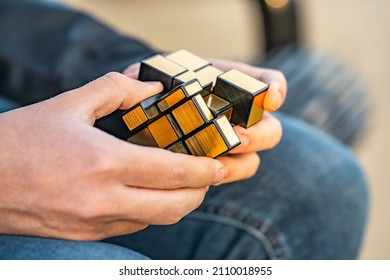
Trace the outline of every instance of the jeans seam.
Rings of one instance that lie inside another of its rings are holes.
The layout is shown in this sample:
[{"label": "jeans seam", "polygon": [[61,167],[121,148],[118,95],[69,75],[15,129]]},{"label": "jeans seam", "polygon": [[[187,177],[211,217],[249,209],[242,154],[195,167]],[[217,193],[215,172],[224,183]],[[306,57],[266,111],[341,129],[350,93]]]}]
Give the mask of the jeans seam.
[{"label": "jeans seam", "polygon": [[[236,228],[243,231],[251,236],[261,243],[269,258],[273,260],[288,258],[288,251],[283,241],[283,236],[272,229],[268,223],[260,219],[233,207],[229,207],[204,203],[202,206],[188,216],[188,218],[199,220],[205,220],[218,223]],[[226,215],[225,213],[234,214],[232,215]]]}]

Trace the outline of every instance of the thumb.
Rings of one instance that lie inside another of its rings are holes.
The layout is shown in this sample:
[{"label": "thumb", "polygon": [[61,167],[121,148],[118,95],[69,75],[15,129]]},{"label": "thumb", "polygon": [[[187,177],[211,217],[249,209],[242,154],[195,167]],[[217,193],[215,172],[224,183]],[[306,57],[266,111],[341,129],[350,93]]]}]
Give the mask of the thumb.
[{"label": "thumb", "polygon": [[143,100],[162,91],[164,86],[159,82],[149,82],[147,83],[132,79],[122,74],[115,72],[111,72],[95,80],[80,88],[71,91],[64,95],[67,97],[67,105],[72,107],[72,113],[79,114],[80,117],[88,117],[88,121],[94,122],[94,121],[111,113],[118,109],[126,110]]},{"label": "thumb", "polygon": [[135,63],[131,65],[124,70],[123,73],[124,74],[128,76],[133,75],[131,76],[135,76],[135,78],[138,78],[140,67],[140,63]]}]

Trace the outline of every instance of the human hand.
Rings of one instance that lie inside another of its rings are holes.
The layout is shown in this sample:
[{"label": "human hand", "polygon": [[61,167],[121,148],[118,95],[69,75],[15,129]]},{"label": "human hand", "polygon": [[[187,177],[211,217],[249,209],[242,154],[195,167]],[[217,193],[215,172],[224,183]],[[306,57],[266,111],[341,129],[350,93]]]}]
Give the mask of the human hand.
[{"label": "human hand", "polygon": [[[228,155],[217,158],[227,167],[228,173],[223,183],[237,181],[249,178],[257,172],[260,164],[260,158],[257,152],[267,150],[276,146],[279,142],[282,136],[282,127],[279,121],[273,115],[265,111],[262,121],[246,129],[239,126],[235,126],[235,130],[242,143],[234,149]],[[273,112],[281,107],[285,99],[287,91],[287,82],[284,76],[280,71],[252,66],[244,63],[217,59],[206,59],[212,62],[213,66],[220,69],[225,72],[232,69],[236,69],[269,85],[269,88],[264,98],[264,110]],[[138,76],[140,64],[136,63],[125,69],[124,73],[136,79]]]},{"label": "human hand", "polygon": [[224,166],[216,160],[173,153],[165,150],[135,145],[118,139],[92,126],[96,120],[118,109],[127,109],[144,99],[163,90],[160,83],[142,83],[118,73],[110,73],[82,87],[65,93],[43,102],[5,113],[0,114],[0,200],[0,233],[7,234],[40,236],[76,240],[99,240],[107,237],[131,233],[142,229],[150,224],[173,224],[200,205],[209,186],[221,182],[226,174]]}]

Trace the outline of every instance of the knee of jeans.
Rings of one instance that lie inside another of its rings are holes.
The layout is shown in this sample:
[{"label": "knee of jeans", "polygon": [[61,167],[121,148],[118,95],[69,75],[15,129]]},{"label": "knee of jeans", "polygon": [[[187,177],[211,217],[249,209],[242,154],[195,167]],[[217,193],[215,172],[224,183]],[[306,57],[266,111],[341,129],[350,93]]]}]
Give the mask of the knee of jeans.
[{"label": "knee of jeans", "polygon": [[322,250],[321,254],[316,256],[320,258],[353,258],[357,255],[363,235],[367,217],[369,192],[366,178],[362,168],[351,151],[341,143],[322,132],[299,121],[288,120],[283,121],[285,133],[281,145],[279,153],[283,153],[286,159],[282,172],[289,173],[290,183],[292,190],[290,201],[293,209],[299,209],[297,213],[302,214],[301,220],[304,234],[309,235],[312,249]]},{"label": "knee of jeans", "polygon": [[286,139],[286,141],[297,142],[293,151],[296,162],[295,169],[298,182],[308,185],[302,189],[312,191],[311,197],[316,196],[318,200],[324,208],[339,210],[340,216],[345,212],[354,212],[354,217],[364,219],[368,208],[368,185],[364,171],[356,158],[349,148],[345,146],[340,142],[326,134],[308,125],[298,124],[299,128],[295,127],[295,133],[290,133],[296,139]]}]

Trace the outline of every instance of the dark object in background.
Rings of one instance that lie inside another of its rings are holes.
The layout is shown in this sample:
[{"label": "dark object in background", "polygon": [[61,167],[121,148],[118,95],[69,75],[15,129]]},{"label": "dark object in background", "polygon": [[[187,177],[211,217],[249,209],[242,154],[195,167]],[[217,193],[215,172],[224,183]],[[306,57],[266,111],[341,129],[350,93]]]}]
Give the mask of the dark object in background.
[{"label": "dark object in background", "polygon": [[[257,0],[262,14],[259,22],[264,29],[265,35],[265,44],[266,54],[254,64],[264,67],[277,69],[283,72],[288,82],[288,92],[285,104],[280,111],[304,120],[334,136],[344,143],[350,146],[356,145],[368,129],[370,105],[366,89],[361,83],[356,75],[351,70],[346,68],[343,62],[335,58],[322,54],[313,54],[301,39],[300,32],[304,27],[299,23],[299,10],[298,1],[291,0],[287,1]],[[276,9],[272,3],[278,4],[283,1],[285,5]]]},{"label": "dark object in background", "polygon": [[[135,62],[155,54],[149,47],[129,37],[124,37],[84,14],[69,10],[57,4],[39,1],[1,1],[3,23],[0,28],[2,56],[0,58],[1,89],[0,112],[2,112],[49,98],[57,93],[77,87],[109,71],[118,71]],[[320,128],[349,145],[356,145],[368,126],[369,106],[366,91],[352,71],[346,69],[342,62],[323,56],[314,55],[305,47],[300,37],[299,10],[298,1],[288,0],[283,8],[276,9],[266,3],[281,2],[270,0],[256,0],[259,5],[259,23],[265,30],[266,55],[253,64],[278,69],[284,72],[289,83],[289,90],[286,102],[281,111],[302,119]],[[127,130],[126,125],[119,121],[122,113],[117,111],[110,117],[99,120],[96,126],[120,138],[125,138]],[[55,53],[43,50],[36,54],[37,45],[59,49]],[[25,21],[34,22],[51,22],[49,33],[47,24],[25,25]],[[215,76],[213,67],[205,67],[206,72]],[[64,34],[61,40],[52,41],[56,34]],[[106,49],[110,49],[110,55],[107,55]],[[25,53],[22,58],[19,53]],[[25,43],[19,45],[20,40]],[[19,21],[22,16],[24,21]]]}]

